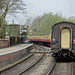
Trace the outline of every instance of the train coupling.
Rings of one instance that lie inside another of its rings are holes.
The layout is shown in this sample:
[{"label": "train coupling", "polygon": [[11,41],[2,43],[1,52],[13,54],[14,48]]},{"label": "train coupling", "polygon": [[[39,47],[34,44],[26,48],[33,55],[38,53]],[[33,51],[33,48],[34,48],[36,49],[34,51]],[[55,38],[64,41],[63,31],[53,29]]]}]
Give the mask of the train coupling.
[{"label": "train coupling", "polygon": [[63,56],[66,57],[69,55],[66,53],[64,53]]}]

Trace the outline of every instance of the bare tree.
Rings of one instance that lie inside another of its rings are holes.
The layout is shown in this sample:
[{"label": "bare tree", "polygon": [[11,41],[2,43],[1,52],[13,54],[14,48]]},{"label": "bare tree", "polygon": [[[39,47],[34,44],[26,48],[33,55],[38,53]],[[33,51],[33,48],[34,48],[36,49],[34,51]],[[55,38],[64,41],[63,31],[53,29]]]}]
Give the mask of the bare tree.
[{"label": "bare tree", "polygon": [[26,11],[25,12],[26,8],[26,5],[23,0],[0,0],[0,28],[1,28],[5,20],[6,16],[8,13],[11,14],[15,14],[21,12],[21,13],[25,13]]},{"label": "bare tree", "polygon": [[34,18],[30,17],[26,20],[26,24],[27,26],[31,25],[31,24],[33,20],[33,19]]}]

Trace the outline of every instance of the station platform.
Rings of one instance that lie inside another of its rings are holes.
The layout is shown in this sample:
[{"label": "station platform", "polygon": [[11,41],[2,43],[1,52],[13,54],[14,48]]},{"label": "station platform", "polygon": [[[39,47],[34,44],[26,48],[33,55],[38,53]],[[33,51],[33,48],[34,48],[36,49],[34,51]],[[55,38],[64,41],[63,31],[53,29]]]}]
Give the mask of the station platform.
[{"label": "station platform", "polygon": [[15,61],[23,57],[32,49],[33,49],[33,44],[19,44],[21,45],[17,45],[6,48],[0,49],[0,68],[3,67],[3,66]]},{"label": "station platform", "polygon": [[0,49],[0,55],[11,53],[17,51],[21,50],[28,47],[32,45],[33,44],[19,44],[21,45],[10,46],[12,47],[4,48]]}]

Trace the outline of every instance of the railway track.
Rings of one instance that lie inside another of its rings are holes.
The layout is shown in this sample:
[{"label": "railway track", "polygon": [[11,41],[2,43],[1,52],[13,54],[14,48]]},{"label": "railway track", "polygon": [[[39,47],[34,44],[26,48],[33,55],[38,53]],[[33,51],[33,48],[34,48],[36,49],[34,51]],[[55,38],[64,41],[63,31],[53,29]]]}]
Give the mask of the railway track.
[{"label": "railway track", "polygon": [[71,66],[72,70],[71,71],[72,75],[75,75],[75,63],[73,62],[72,61]]},{"label": "railway track", "polygon": [[59,62],[53,62],[52,67],[50,69],[45,75],[75,75],[75,63],[73,62],[63,62],[57,63]]},{"label": "railway track", "polygon": [[[42,46],[38,45],[37,47],[35,44],[35,48],[39,49],[35,51],[37,52],[34,53],[41,53],[40,51],[42,50],[42,52],[43,53],[38,60],[37,60],[31,65],[26,69],[23,71],[19,73],[19,75],[23,75],[23,74],[34,66],[43,58],[45,54],[45,50]],[[40,49],[40,47],[41,47],[41,48]]]},{"label": "railway track", "polygon": [[[38,46],[34,46],[34,48],[32,52],[30,52],[30,55],[24,59],[24,60],[20,62],[15,64],[16,65],[11,66],[8,68],[1,71],[0,70],[0,75],[74,75],[75,73],[75,63],[73,62],[57,62],[53,59],[54,60],[48,61],[49,59],[53,58],[49,56],[50,58],[46,57],[48,56],[43,56],[46,54],[46,51],[44,47]],[[44,66],[45,68],[43,69],[39,67],[41,67]],[[42,59],[42,62],[39,61]],[[34,72],[35,69],[35,72],[36,73],[31,73]],[[39,70],[39,72],[37,72],[37,70]],[[40,72],[41,70],[44,72]],[[39,64],[43,63],[42,64],[42,65]],[[46,68],[47,66],[49,68]],[[38,69],[36,70],[37,67]],[[31,71],[32,69],[33,71]],[[48,60],[47,59],[48,58]]]},{"label": "railway track", "polygon": [[[36,52],[33,52],[31,55],[22,61],[12,66],[11,66],[8,68],[1,71],[0,70],[0,75],[20,75],[28,70],[32,67],[38,62],[42,59],[45,54],[43,51],[43,54],[36,54]],[[44,52],[44,48],[42,46],[43,50]],[[41,47],[40,49],[37,50],[40,51]],[[35,51],[36,51],[36,50],[35,49]]]},{"label": "railway track", "polygon": [[43,58],[44,54],[39,58],[39,59],[27,68],[23,71],[18,74],[21,75],[27,71],[31,68],[36,64]]},{"label": "railway track", "polygon": [[52,64],[52,66],[49,70],[46,75],[50,75],[54,69],[57,63],[55,62],[57,61],[53,61]]},{"label": "railway track", "polygon": [[[35,66],[30,68],[30,69],[23,73],[21,74],[24,75],[44,75],[46,71],[50,66],[53,59],[50,55],[48,56],[47,57],[46,52],[47,51],[51,52],[50,51],[49,48],[44,47],[45,49],[46,50],[43,49],[41,50],[40,48],[39,50],[42,52],[40,53],[39,51],[40,55],[42,53],[43,53],[45,54],[45,56],[41,59],[42,60],[38,62]],[[37,49],[36,55],[37,53],[38,55],[38,51]],[[45,51],[43,52],[42,51],[42,50],[43,50]],[[39,45],[39,47],[40,47],[40,46]]]}]

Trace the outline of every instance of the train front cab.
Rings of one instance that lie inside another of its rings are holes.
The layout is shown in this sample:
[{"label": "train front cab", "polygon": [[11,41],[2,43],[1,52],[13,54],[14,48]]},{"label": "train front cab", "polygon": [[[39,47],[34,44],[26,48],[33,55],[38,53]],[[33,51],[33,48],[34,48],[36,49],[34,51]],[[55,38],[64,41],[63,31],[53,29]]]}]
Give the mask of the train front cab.
[{"label": "train front cab", "polygon": [[60,22],[62,23],[55,24],[52,28],[51,42],[52,44],[51,43],[51,48],[53,51],[53,56],[58,57],[63,57],[61,56],[66,57],[71,57],[71,58],[75,57],[75,24],[68,22]]}]

